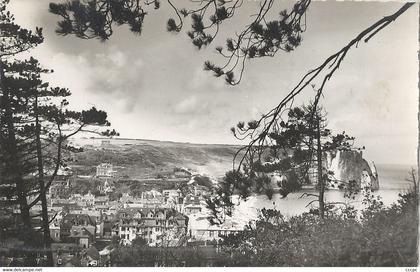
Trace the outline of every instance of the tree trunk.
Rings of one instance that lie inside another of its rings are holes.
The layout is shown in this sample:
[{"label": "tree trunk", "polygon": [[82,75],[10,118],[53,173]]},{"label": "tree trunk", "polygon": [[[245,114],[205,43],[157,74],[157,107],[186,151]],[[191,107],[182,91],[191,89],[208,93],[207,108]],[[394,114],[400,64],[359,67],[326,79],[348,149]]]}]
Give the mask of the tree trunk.
[{"label": "tree trunk", "polygon": [[322,148],[321,144],[320,125],[320,120],[318,117],[317,124],[317,168],[318,176],[317,174],[318,181],[319,193],[318,197],[319,207],[319,214],[321,218],[324,218],[325,209],[324,194],[325,189],[324,187],[324,183],[322,169]]},{"label": "tree trunk", "polygon": [[35,94],[35,103],[34,107],[36,132],[35,130],[36,140],[37,159],[38,175],[38,180],[40,193],[40,197],[42,209],[42,220],[44,247],[46,251],[47,259],[47,266],[53,266],[53,257],[51,249],[51,239],[49,225],[48,207],[47,203],[45,182],[44,177],[44,170],[43,161],[42,148],[40,136],[41,131],[40,127],[38,109],[38,96],[39,95]]}]

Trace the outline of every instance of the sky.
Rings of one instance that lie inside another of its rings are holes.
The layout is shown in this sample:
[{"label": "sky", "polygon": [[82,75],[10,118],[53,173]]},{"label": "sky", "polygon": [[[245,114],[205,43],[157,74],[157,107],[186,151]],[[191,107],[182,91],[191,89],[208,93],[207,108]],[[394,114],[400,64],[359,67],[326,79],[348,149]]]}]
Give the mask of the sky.
[{"label": "sky", "polygon": [[[243,28],[258,7],[258,1],[244,1],[244,5],[228,23],[222,26],[218,36],[208,48],[197,50],[192,44],[184,31],[176,35],[166,31],[166,20],[174,15],[162,2],[162,9],[147,14],[141,35],[134,35],[125,26],[115,28],[113,36],[106,42],[95,40],[83,40],[70,36],[58,36],[55,32],[58,17],[48,13],[48,3],[54,0],[12,0],[9,8],[15,15],[17,23],[28,28],[43,27],[45,42],[29,53],[35,57],[46,67],[56,71],[44,78],[57,86],[67,87],[73,92],[70,101],[73,108],[82,109],[94,106],[107,111],[113,127],[125,138],[135,138],[200,143],[246,144],[235,139],[229,129],[239,121],[246,121],[257,118],[275,106],[300,80],[305,73],[322,63],[326,58],[340,49],[360,32],[381,18],[398,10],[403,4],[396,2],[365,2],[343,1],[312,2],[307,14],[307,28],[301,46],[290,53],[280,53],[272,58],[255,59],[247,61],[242,82],[236,86],[228,86],[222,78],[217,79],[208,72],[203,71],[204,60],[221,61],[215,52],[216,46],[225,44],[225,40]],[[332,79],[327,83],[321,103],[328,113],[328,122],[331,129],[337,132],[345,131],[355,137],[357,146],[365,146],[364,157],[377,163],[416,164],[417,159],[418,123],[418,22],[419,7],[417,3],[367,43],[360,43],[358,47],[351,50]],[[292,1],[277,1],[268,18],[275,18],[279,11],[292,6]],[[312,97],[313,91],[307,89],[296,102],[303,103]],[[181,6],[188,1],[176,1]]]}]

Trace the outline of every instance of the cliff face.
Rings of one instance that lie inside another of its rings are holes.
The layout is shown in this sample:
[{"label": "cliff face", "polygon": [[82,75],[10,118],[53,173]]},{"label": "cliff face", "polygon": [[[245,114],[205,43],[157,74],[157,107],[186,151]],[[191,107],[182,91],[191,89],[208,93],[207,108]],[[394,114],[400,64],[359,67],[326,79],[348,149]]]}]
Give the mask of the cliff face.
[{"label": "cliff face", "polygon": [[362,187],[370,186],[374,190],[379,189],[379,181],[377,172],[376,168],[374,164],[370,165],[363,157],[361,151],[339,151],[325,153],[325,167],[333,172],[332,179],[338,182],[333,182],[330,188],[337,188],[341,182],[347,182],[353,180],[357,181],[358,185]]}]

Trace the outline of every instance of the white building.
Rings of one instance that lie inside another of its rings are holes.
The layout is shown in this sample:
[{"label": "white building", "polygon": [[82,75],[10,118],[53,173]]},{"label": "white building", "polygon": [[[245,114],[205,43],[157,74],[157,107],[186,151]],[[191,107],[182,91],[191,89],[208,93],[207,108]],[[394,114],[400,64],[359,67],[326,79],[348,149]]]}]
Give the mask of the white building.
[{"label": "white building", "polygon": [[176,198],[180,196],[181,195],[181,191],[179,189],[177,190],[164,190],[162,191],[162,195],[166,198]]},{"label": "white building", "polygon": [[203,206],[199,204],[186,204],[188,205],[184,205],[182,209],[182,213],[183,213],[188,216],[194,214],[198,214],[202,212],[203,210]]},{"label": "white building", "polygon": [[221,236],[240,232],[244,230],[244,224],[236,222],[230,219],[226,219],[224,223],[220,225],[211,225],[209,221],[207,216],[202,213],[200,214],[193,214],[189,216],[188,228],[189,236],[192,241],[210,241],[217,240],[221,239]]},{"label": "white building", "polygon": [[163,195],[159,191],[155,190],[152,189],[152,190],[144,192],[141,193],[141,198],[144,199],[162,199],[163,201]]},{"label": "white building", "polygon": [[116,171],[113,170],[113,165],[109,163],[102,163],[96,167],[96,176],[99,177],[108,177],[110,178],[115,177]]},{"label": "white building", "polygon": [[171,209],[143,209],[126,209],[119,211],[117,216],[118,220],[114,228],[114,235],[118,235],[123,241],[123,242],[128,244],[136,238],[139,237],[144,238],[150,246],[156,246],[165,242],[169,242],[174,243],[174,245],[178,244],[186,232],[188,223],[188,218],[184,215]]}]

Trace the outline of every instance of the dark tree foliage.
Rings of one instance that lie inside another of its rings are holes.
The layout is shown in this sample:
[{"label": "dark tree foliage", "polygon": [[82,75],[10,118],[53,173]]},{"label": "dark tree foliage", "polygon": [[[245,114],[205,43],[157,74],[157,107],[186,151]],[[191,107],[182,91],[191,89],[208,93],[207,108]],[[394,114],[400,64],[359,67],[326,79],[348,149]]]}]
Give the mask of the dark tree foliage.
[{"label": "dark tree foliage", "polygon": [[145,241],[147,240],[141,237],[138,237],[134,239],[131,244],[134,247],[144,247],[148,245],[147,241]]},{"label": "dark tree foliage", "polygon": [[[322,216],[325,205],[323,196],[327,183],[337,181],[332,172],[327,169],[325,158],[326,153],[353,149],[354,138],[344,133],[334,134],[327,127],[326,113],[314,104],[309,104],[308,106],[294,107],[288,110],[281,122],[273,125],[277,128],[267,136],[270,140],[270,145],[255,146],[245,161],[241,163],[241,167],[227,173],[216,189],[214,195],[207,200],[207,206],[213,212],[212,223],[218,222],[225,212],[229,216],[235,204],[231,201],[234,194],[241,200],[245,200],[254,193],[265,194],[271,199],[274,193],[272,181],[269,175],[273,173],[283,178],[278,181],[279,192],[285,197],[291,192],[298,190],[305,184],[315,184],[320,194],[304,194],[308,197],[318,197],[307,205],[309,205],[318,200]],[[237,139],[248,132],[244,124],[240,122],[234,132]]]},{"label": "dark tree foliage", "polygon": [[219,266],[223,266],[227,263],[225,254],[218,253],[215,248],[189,246],[177,247],[146,247],[142,245],[133,245],[129,246],[121,246],[115,247],[115,250],[111,254],[111,263],[114,265],[124,267],[151,267],[155,266],[166,267],[193,267],[208,266],[211,264]]},{"label": "dark tree foliage", "polygon": [[[31,58],[27,60],[16,60],[3,62],[5,76],[3,80],[3,91],[9,94],[8,101],[11,108],[11,120],[15,129],[2,133],[2,137],[8,137],[7,133],[14,135],[16,146],[16,151],[8,150],[3,156],[9,154],[14,156],[20,167],[20,173],[23,184],[24,194],[27,198],[26,205],[28,211],[37,204],[41,203],[42,211],[39,215],[29,212],[31,217],[41,216],[45,247],[50,248],[51,241],[49,231],[49,225],[52,215],[48,214],[46,195],[60,168],[66,166],[66,159],[64,155],[66,150],[75,150],[65,144],[66,140],[88,126],[109,126],[106,113],[93,108],[87,111],[77,112],[64,109],[68,104],[66,98],[71,95],[67,89],[56,87],[50,87],[48,83],[41,80],[41,74],[53,72],[41,67],[37,59]],[[13,190],[9,190],[7,197],[9,204],[14,205],[15,197],[20,195],[19,186],[13,186]],[[4,178],[13,177],[9,171],[14,168],[8,164],[4,169]],[[50,254],[49,262],[52,266],[52,258]],[[116,134],[109,131],[105,134]],[[8,157],[2,157],[4,161]]]},{"label": "dark tree foliage", "polygon": [[[25,177],[25,168],[30,164],[23,161],[19,155],[20,149],[28,147],[19,145],[19,141],[17,138],[16,126],[15,122],[18,117],[14,115],[14,110],[21,113],[22,109],[17,102],[11,89],[6,86],[6,71],[5,63],[7,59],[19,53],[24,52],[40,44],[43,40],[42,33],[42,29],[37,28],[35,32],[22,28],[15,23],[14,17],[10,12],[6,10],[6,5],[10,2],[7,0],[2,0],[0,3],[0,134],[0,166],[1,176],[0,180],[2,189],[2,197],[6,196],[7,202],[2,204],[2,209],[3,217],[8,216],[13,217],[13,210],[9,205],[18,205],[20,212],[20,216],[16,220],[12,220],[12,224],[5,231],[11,230],[19,235],[26,245],[32,248],[37,244],[32,226],[32,222],[27,199],[27,195],[32,189],[33,182]],[[29,259],[34,260],[34,255],[30,254]]]},{"label": "dark tree foliage", "polygon": [[3,59],[8,56],[12,56],[21,52],[26,51],[34,47],[43,42],[42,28],[36,28],[35,32],[27,29],[23,28],[15,23],[15,18],[10,12],[5,9],[10,0],[1,0],[0,3],[0,57]]},{"label": "dark tree foliage", "polygon": [[[44,168],[42,173],[50,179],[45,184],[47,189],[55,177],[60,167],[66,167],[66,162],[63,156],[63,151],[68,149],[74,151],[72,147],[66,144],[67,140],[71,137],[80,132],[91,132],[112,136],[118,134],[114,131],[98,129],[94,129],[98,127],[106,127],[110,126],[106,112],[98,110],[94,107],[80,112],[67,109],[69,104],[66,98],[71,95],[70,91],[66,88],[54,87],[50,87],[49,83],[41,81],[41,75],[45,73],[51,73],[52,71],[41,67],[40,63],[34,57],[23,61],[17,60],[5,63],[6,76],[4,79],[5,90],[9,90],[13,95],[11,100],[13,109],[14,118],[13,120],[16,124],[16,135],[24,146],[34,143],[35,137],[39,136],[41,148],[43,150],[42,157]],[[39,170],[34,164],[33,168],[24,169],[29,173]],[[35,205],[40,198],[36,198],[29,206]],[[22,155],[24,150],[20,150]]]},{"label": "dark tree foliage", "polygon": [[[226,59],[223,65],[217,65],[209,61],[205,62],[204,69],[211,71],[218,77],[224,75],[227,84],[236,85],[241,81],[246,59],[261,57],[274,56],[278,51],[289,52],[299,46],[302,39],[301,35],[306,29],[306,12],[312,0],[301,0],[296,2],[290,11],[284,10],[280,11],[274,19],[269,18],[268,14],[275,4],[275,0],[260,0],[260,6],[255,12],[254,16],[250,17],[250,22],[236,37],[227,39],[225,47],[217,46],[216,51]],[[56,32],[60,35],[73,34],[80,38],[87,39],[97,38],[103,41],[107,40],[113,33],[113,25],[128,25],[133,33],[141,34],[143,22],[149,8],[159,9],[162,1],[156,0],[151,1],[131,0],[91,0],[82,2],[78,0],[73,0],[62,3],[50,3],[50,12],[61,17]],[[216,37],[223,22],[233,17],[244,4],[244,0],[236,0],[232,1],[220,0],[191,1],[189,7],[178,7],[172,1],[166,0],[167,5],[174,10],[177,19],[171,18],[167,20],[167,31],[177,33],[181,31],[187,18],[191,20],[191,28],[186,32],[193,45],[199,49],[209,45]],[[235,78],[235,73],[239,73],[238,79]]]},{"label": "dark tree foliage", "polygon": [[222,251],[230,257],[224,265],[229,266],[351,266],[406,266],[413,267],[418,265],[417,254],[418,226],[418,194],[414,191],[401,195],[399,201],[390,207],[386,207],[367,190],[365,194],[365,201],[366,208],[359,214],[351,207],[331,209],[323,220],[310,213],[306,213],[286,219],[279,211],[263,209],[258,219],[250,222],[245,232],[223,236]]},{"label": "dark tree foliage", "polygon": [[[261,1],[259,9],[248,26],[238,34],[236,38],[228,38],[224,47],[218,46],[215,50],[226,59],[222,65],[217,65],[207,60],[204,65],[204,69],[213,72],[216,77],[224,76],[227,83],[231,85],[236,85],[241,81],[245,66],[246,59],[275,56],[278,51],[289,52],[293,50],[300,45],[302,38],[301,34],[306,30],[306,12],[312,0],[302,0],[296,2],[290,11],[284,10],[279,12],[278,19],[270,20],[267,18],[267,14],[272,8],[275,1],[270,0],[266,1]],[[207,45],[206,40],[201,37],[207,37],[204,33],[195,29],[193,23],[193,30],[188,33],[194,43],[199,49],[203,45]],[[198,17],[201,21],[203,17]],[[235,77],[236,72],[239,76]]]},{"label": "dark tree foliage", "polygon": [[[227,39],[225,47],[217,46],[216,51],[226,59],[223,65],[217,65],[209,61],[205,61],[204,69],[213,72],[216,77],[224,76],[227,83],[232,85],[236,85],[241,81],[246,59],[260,57],[273,56],[279,51],[290,52],[300,44],[302,38],[300,34],[306,30],[306,26],[305,21],[306,11],[310,4],[311,0],[302,0],[295,3],[291,11],[284,10],[280,11],[277,19],[269,19],[267,15],[272,8],[275,1],[271,0],[260,1],[260,6],[248,25],[233,38]],[[191,16],[191,28],[187,33],[193,44],[199,49],[210,44],[218,34],[220,26],[224,21],[233,17],[239,8],[243,5],[243,1],[207,0],[209,1],[201,1],[201,7],[194,9],[176,9],[179,21],[177,24],[175,19],[168,19],[168,31],[172,31],[179,32],[183,25],[183,17]],[[235,72],[239,73],[239,77],[235,79]]]},{"label": "dark tree foliage", "polygon": [[[144,17],[148,14],[143,7],[150,4],[137,0],[120,0],[80,1],[73,0],[65,3],[51,3],[49,7],[51,13],[61,16],[63,19],[58,24],[56,32],[60,35],[64,35],[73,34],[80,38],[89,39],[94,38],[98,38],[103,41],[108,39],[113,33],[113,25],[128,25],[133,33],[141,34]],[[159,5],[157,1],[154,6],[157,9]]]},{"label": "dark tree foliage", "polygon": [[210,188],[214,187],[213,186],[213,182],[211,180],[208,176],[200,175],[198,175],[194,177],[194,181],[195,181],[197,185],[204,186]]},{"label": "dark tree foliage", "polygon": [[[10,230],[19,238],[23,240],[29,249],[28,257],[33,260],[35,251],[42,248],[35,232],[43,231],[43,246],[47,251],[49,265],[52,265],[52,256],[49,250],[51,240],[49,232],[49,225],[52,215],[48,215],[46,195],[49,187],[54,180],[60,167],[65,166],[65,160],[63,152],[68,149],[75,150],[66,144],[67,139],[81,131],[94,132],[109,136],[116,135],[115,131],[99,131],[94,127],[109,126],[106,113],[95,108],[80,112],[67,110],[68,102],[65,98],[71,95],[66,88],[50,87],[48,83],[41,80],[41,75],[52,71],[42,67],[37,60],[32,57],[24,61],[18,58],[19,53],[27,51],[43,42],[41,29],[37,28],[36,34],[15,24],[13,16],[6,8],[9,1],[0,1],[0,125],[0,164],[2,195],[6,200],[2,205],[2,213],[10,213],[14,217],[13,210],[16,205],[20,208],[19,220],[15,221],[6,232]],[[39,230],[35,231],[33,222],[35,217],[41,217],[41,225]],[[31,208],[38,204],[42,207],[41,214],[32,212]]]}]

